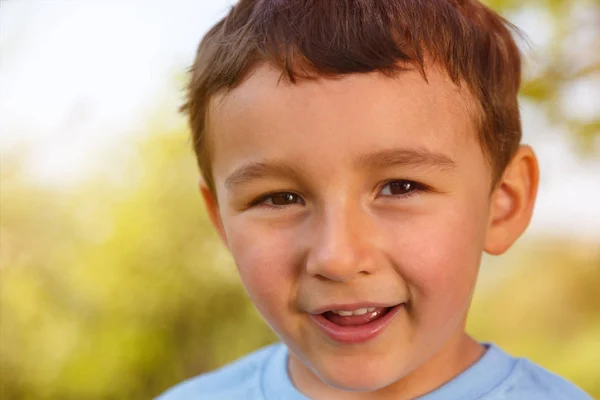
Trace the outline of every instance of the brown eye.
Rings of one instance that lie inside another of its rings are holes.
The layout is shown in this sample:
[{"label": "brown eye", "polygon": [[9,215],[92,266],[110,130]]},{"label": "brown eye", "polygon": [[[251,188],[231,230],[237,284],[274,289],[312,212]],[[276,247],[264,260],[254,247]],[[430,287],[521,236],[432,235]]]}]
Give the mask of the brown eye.
[{"label": "brown eye", "polygon": [[276,193],[269,195],[264,198],[264,202],[269,205],[278,206],[284,206],[298,203],[302,204],[302,199],[297,195],[293,193],[287,192],[279,192],[281,193]]},{"label": "brown eye", "polygon": [[408,195],[416,191],[421,189],[420,185],[415,182],[407,180],[394,180],[396,181],[391,181],[385,184],[381,190],[380,194],[386,196],[397,196]]}]

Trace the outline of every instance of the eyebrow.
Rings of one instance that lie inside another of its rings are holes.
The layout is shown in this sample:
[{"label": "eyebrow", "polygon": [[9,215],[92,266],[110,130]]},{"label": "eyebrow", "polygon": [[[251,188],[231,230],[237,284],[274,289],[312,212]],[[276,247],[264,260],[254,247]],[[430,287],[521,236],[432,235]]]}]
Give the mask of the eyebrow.
[{"label": "eyebrow", "polygon": [[[433,167],[442,170],[449,170],[454,169],[456,165],[454,161],[446,155],[441,153],[436,153],[423,149],[389,149],[362,155],[355,160],[355,167],[358,169],[381,169],[399,165],[403,165]],[[250,162],[237,169],[225,179],[225,187],[229,190],[235,191],[236,188],[253,180],[280,177],[293,177],[298,178],[299,174],[292,166],[282,162]]]},{"label": "eyebrow", "polygon": [[433,167],[442,170],[450,170],[456,167],[455,162],[445,154],[432,152],[425,149],[408,149],[399,148],[395,149],[388,149],[367,154],[360,156],[356,161],[355,166],[358,168],[373,169],[390,167],[398,165],[416,166]]},{"label": "eyebrow", "polygon": [[251,162],[239,168],[226,178],[225,183],[225,187],[230,190],[235,190],[235,188],[252,180],[263,179],[270,177],[298,176],[298,175],[295,169],[288,165],[277,162]]}]

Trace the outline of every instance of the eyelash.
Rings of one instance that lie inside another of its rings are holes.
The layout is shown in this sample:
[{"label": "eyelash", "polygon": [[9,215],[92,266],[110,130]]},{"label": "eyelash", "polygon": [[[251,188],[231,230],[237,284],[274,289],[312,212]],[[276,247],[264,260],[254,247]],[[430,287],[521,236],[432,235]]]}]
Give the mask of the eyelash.
[{"label": "eyelash", "polygon": [[411,180],[403,179],[394,179],[383,182],[378,192],[378,197],[382,197],[379,194],[386,186],[395,183],[409,184],[414,188],[406,193],[385,195],[388,197],[399,198],[406,198],[411,197],[420,193],[430,190],[426,185]]},{"label": "eyelash", "polygon": [[305,204],[301,196],[293,192],[289,191],[279,191],[275,192],[271,192],[261,196],[255,200],[252,201],[249,205],[249,207],[262,206],[260,205],[276,210],[280,210],[290,205],[297,204],[299,203],[293,203],[286,205],[282,205],[266,204],[265,201],[271,199],[276,195],[283,195],[290,194],[301,200],[300,201],[300,204]]},{"label": "eyelash", "polygon": [[[301,196],[291,191],[279,191],[277,192],[270,192],[252,201],[249,205],[249,207],[253,207],[261,205],[276,210],[280,210],[289,206],[296,204],[304,205],[305,203]],[[378,194],[387,186],[394,183],[410,184],[413,188],[408,193],[384,195],[385,197],[402,198],[408,198],[430,190],[427,186],[414,181],[403,179],[395,179],[393,180],[389,180],[382,183],[376,197],[381,197],[383,196]],[[287,195],[289,194],[294,196],[301,201],[284,205],[265,204],[265,201],[271,199],[276,195]]]}]

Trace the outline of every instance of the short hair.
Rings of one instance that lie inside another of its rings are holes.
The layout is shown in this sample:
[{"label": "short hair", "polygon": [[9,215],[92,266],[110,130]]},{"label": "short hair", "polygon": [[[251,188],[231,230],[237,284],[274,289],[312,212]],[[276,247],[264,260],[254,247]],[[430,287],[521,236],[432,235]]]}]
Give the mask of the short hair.
[{"label": "short hair", "polygon": [[229,13],[208,31],[200,43],[195,60],[189,71],[191,75],[182,111],[188,114],[196,158],[206,184],[215,193],[207,139],[207,112],[210,100],[215,94],[235,88],[261,63],[269,63],[281,70],[281,78],[293,83],[300,79],[311,79],[377,71],[392,76],[410,68],[416,68],[426,80],[426,63],[441,67],[456,85],[465,85],[478,104],[475,120],[479,141],[493,174],[492,179],[496,183],[518,148],[521,138],[521,124],[517,98],[521,77],[521,56],[510,31],[519,32],[515,26],[477,0],[240,0]]}]

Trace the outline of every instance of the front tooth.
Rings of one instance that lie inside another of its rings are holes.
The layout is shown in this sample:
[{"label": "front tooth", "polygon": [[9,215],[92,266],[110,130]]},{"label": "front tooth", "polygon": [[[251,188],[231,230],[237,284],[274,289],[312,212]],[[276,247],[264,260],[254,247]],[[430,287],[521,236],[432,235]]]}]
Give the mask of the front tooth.
[{"label": "front tooth", "polygon": [[368,307],[367,310],[367,312],[372,312],[377,308],[375,307]]},{"label": "front tooth", "polygon": [[368,311],[368,309],[366,308],[360,308],[356,310],[351,314],[356,315],[363,315],[367,313]]},{"label": "front tooth", "polygon": [[353,312],[351,311],[338,310],[335,312],[341,316],[349,316],[353,315]]}]

